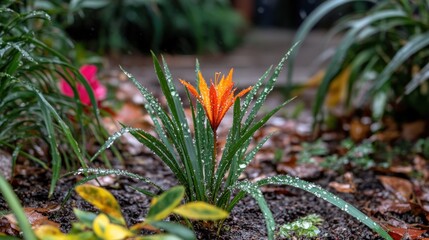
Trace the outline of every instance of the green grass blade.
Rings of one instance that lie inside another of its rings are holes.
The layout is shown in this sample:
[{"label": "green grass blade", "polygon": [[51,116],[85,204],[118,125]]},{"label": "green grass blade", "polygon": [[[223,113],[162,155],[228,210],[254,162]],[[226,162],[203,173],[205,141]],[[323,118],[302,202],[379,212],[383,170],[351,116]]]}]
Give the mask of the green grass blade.
[{"label": "green grass blade", "polygon": [[41,110],[43,114],[43,118],[48,137],[48,141],[50,146],[50,151],[52,160],[52,164],[51,168],[52,172],[51,183],[49,190],[48,197],[51,197],[55,189],[56,184],[60,176],[61,164],[61,158],[57,145],[57,137],[56,137],[53,124],[54,124],[52,120],[51,115],[47,107],[44,103],[43,101],[39,101],[39,105]]},{"label": "green grass blade", "polygon": [[274,71],[269,80],[265,83],[264,88],[259,96],[256,100],[254,105],[251,109],[251,111],[248,116],[243,127],[244,132],[249,126],[250,126],[256,116],[258,112],[265,102],[266,99],[269,93],[273,90],[275,82],[276,82],[281,71],[286,61],[292,53],[297,45],[299,43],[295,43],[282,58],[274,70]]},{"label": "green grass blade", "polygon": [[357,36],[364,28],[373,23],[379,21],[384,20],[387,18],[392,18],[405,17],[405,12],[398,10],[384,10],[356,21],[351,30],[347,32],[346,36],[343,39],[337,49],[335,54],[328,67],[325,75],[317,92],[314,105],[313,106],[313,116],[317,116],[320,111],[322,107],[331,83],[335,76],[340,72],[342,68],[346,67],[344,61],[347,53],[352,45],[356,44],[356,40]]},{"label": "green grass blade", "polygon": [[83,158],[82,152],[81,151],[69,128],[56,111],[45,98],[42,93],[33,87],[31,87],[31,84],[29,85],[32,89],[37,95],[39,99],[45,106],[47,108],[54,118],[60,125],[60,127],[68,142],[74,153],[80,162],[81,166],[83,167],[87,167],[87,165]]},{"label": "green grass blade", "polygon": [[258,92],[259,89],[264,83],[272,69],[272,66],[270,66],[266,71],[258,80],[256,84],[252,86],[252,88],[246,95],[242,103],[242,114],[239,119],[243,119],[244,116],[247,112],[248,108]]},{"label": "green grass blade", "polygon": [[173,124],[171,120],[167,114],[162,108],[160,104],[151,93],[136,80],[135,77],[126,71],[121,67],[121,69],[133,83],[147,101],[145,108],[148,112],[151,118],[154,123],[155,129],[156,132],[163,142],[167,147],[171,153],[174,153],[173,147],[170,143],[165,132],[161,126],[159,122],[157,117],[159,117],[167,132],[171,134],[174,130]]},{"label": "green grass blade", "polygon": [[[158,185],[149,179],[139,175],[125,171],[126,170],[112,169],[107,169],[87,168],[81,168],[76,171],[71,173],[65,174],[68,175],[73,174],[78,175],[82,174],[86,175],[83,179],[79,180],[74,186],[78,186],[86,183],[92,180],[95,180],[100,177],[110,175],[124,176],[142,181],[152,186],[161,191],[163,191],[163,189]],[[67,202],[71,195],[74,189],[75,188],[70,188],[64,199],[62,202],[62,206]]]},{"label": "green grass blade", "polygon": [[405,89],[405,94],[409,94],[413,91],[425,81],[429,79],[429,63],[422,68],[420,72],[415,75],[410,82],[406,85]]},{"label": "green grass blade", "polygon": [[[377,1],[371,0],[330,0],[332,1],[327,1],[323,3],[314,10],[310,15],[306,17],[304,21],[299,28],[292,42],[304,41],[304,40],[312,28],[324,17],[329,13],[342,5],[350,3],[356,1],[365,2],[363,1],[374,3]],[[291,54],[288,66],[287,82],[290,86],[292,82],[293,70],[296,56],[299,51],[300,46],[297,46],[294,52]]]},{"label": "green grass blade", "polygon": [[307,182],[300,179],[291,177],[291,176],[284,175],[282,176],[275,176],[264,179],[257,182],[257,186],[261,186],[269,184],[282,185],[289,185],[306,191],[311,193],[336,206],[347,213],[354,217],[361,222],[377,233],[385,239],[392,239],[388,233],[378,224],[372,220],[358,209],[331,193],[317,185],[313,183]]},{"label": "green grass blade", "polygon": [[291,99],[286,101],[282,104],[277,107],[263,117],[263,118],[253,125],[246,131],[242,133],[240,137],[237,141],[233,143],[230,149],[227,154],[223,154],[218,168],[216,172],[216,181],[213,190],[214,196],[218,192],[223,180],[223,177],[226,173],[231,163],[228,159],[232,159],[237,152],[242,148],[243,144],[251,138],[255,132],[263,126],[272,116],[293,99]]},{"label": "green grass blade", "polygon": [[383,70],[378,77],[378,81],[373,89],[373,93],[374,92],[380,91],[383,87],[389,80],[390,77],[398,67],[411,57],[415,53],[429,45],[429,32],[419,35],[408,42],[397,52],[393,58],[389,63]]},{"label": "green grass blade", "polygon": [[37,239],[27,218],[24,212],[19,200],[8,183],[4,178],[2,174],[0,172],[0,192],[2,193],[3,197],[14,214],[16,218],[25,239],[30,240],[35,240]]},{"label": "green grass blade", "polygon": [[246,168],[254,158],[259,151],[266,142],[267,140],[271,138],[271,136],[275,133],[272,133],[262,139],[250,152],[245,155],[245,157],[242,162],[239,163],[239,167],[236,171],[234,175],[235,175],[233,180],[231,181],[233,182],[237,181],[238,177],[243,173]]},{"label": "green grass blade", "polygon": [[274,240],[275,223],[274,218],[270,209],[269,208],[267,203],[258,185],[251,183],[247,181],[243,181],[243,182],[238,183],[235,187],[247,193],[253,197],[257,202],[262,212],[265,219],[267,230],[268,239],[270,240]]},{"label": "green grass blade", "polygon": [[[164,73],[155,55],[152,52],[153,61],[160,85],[163,93],[166,98],[168,107],[174,119],[175,127],[178,133],[170,137],[177,138],[178,144],[176,144],[176,148],[181,156],[184,164],[188,182],[188,190],[196,194],[197,199],[202,199],[205,194],[204,189],[204,184],[201,180],[203,176],[202,172],[198,170],[198,161],[194,142],[193,141],[184,111],[183,105],[176,89],[172,81],[172,78],[167,65],[163,58],[164,69]],[[191,199],[195,197],[193,193],[189,196]]]},{"label": "green grass blade", "polygon": [[[241,99],[237,98],[234,104],[233,115],[233,123],[231,128],[230,128],[227,140],[228,143],[232,143],[236,141],[240,136],[241,125],[240,120],[241,111],[240,100]],[[226,186],[230,186],[231,184],[232,179],[234,178],[234,174],[237,170],[238,166],[238,162],[241,158],[240,159],[240,154],[237,154],[231,159],[222,158],[221,161],[230,161],[230,167],[229,171],[230,173],[228,177],[226,182]],[[223,154],[227,154],[228,150],[226,147]],[[223,163],[219,163],[219,165],[223,165]],[[218,176],[216,177],[220,177],[222,176]]]},{"label": "green grass blade", "polygon": [[[81,168],[74,172],[75,175],[79,175],[84,174],[84,175],[91,174],[93,174],[87,177],[93,176],[97,177],[111,175],[123,176],[139,180],[144,182],[154,187],[159,190],[163,191],[163,189],[158,185],[154,183],[154,182],[147,178],[124,170],[116,169],[108,169],[88,168]],[[83,184],[89,181],[90,180],[86,181],[81,181],[80,180],[79,185]]]}]

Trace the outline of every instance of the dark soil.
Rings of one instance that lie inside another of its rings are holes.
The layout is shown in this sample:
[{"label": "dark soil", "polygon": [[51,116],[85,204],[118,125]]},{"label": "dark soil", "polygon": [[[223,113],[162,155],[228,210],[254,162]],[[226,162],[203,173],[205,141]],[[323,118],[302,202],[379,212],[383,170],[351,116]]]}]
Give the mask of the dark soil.
[{"label": "dark soil", "polygon": [[[381,239],[367,227],[334,206],[311,194],[288,186],[271,188],[274,190],[267,190],[264,194],[275,217],[276,223],[280,225],[313,213],[319,214],[324,220],[319,237],[321,239]],[[35,169],[27,167],[18,172],[12,183],[15,191],[25,207],[47,208],[61,204],[68,191],[72,189],[77,180],[78,176],[72,176],[61,178],[53,197],[48,199],[48,184],[50,177],[49,173],[39,169]],[[266,239],[266,229],[264,220],[256,202],[247,196],[235,207],[218,237],[215,232],[196,226],[198,239]],[[133,190],[129,186],[147,187],[144,183],[124,177],[118,177],[113,185],[106,187],[118,199],[128,224],[134,224],[143,220],[148,210],[149,198]],[[336,193],[333,189],[329,189],[342,198],[365,212],[369,205],[376,205],[383,197],[385,190],[375,177],[375,173],[370,171],[355,172],[355,181],[357,185],[357,194]],[[162,186],[167,188],[177,184],[173,176],[160,161],[149,156],[124,157],[127,161],[125,168],[132,172],[145,176]],[[72,210],[74,208],[97,211],[73,193],[71,198],[66,202],[64,206],[53,211],[46,213],[50,220],[60,223],[63,230],[68,231],[75,220]],[[340,176],[332,172],[323,172],[318,178],[311,180],[326,188],[329,182],[335,180],[341,180]],[[263,171],[259,175],[272,174],[275,170],[275,166],[269,162],[263,162],[260,167]],[[0,210],[6,210],[8,205],[0,198]],[[383,220],[378,218],[378,222]],[[376,218],[380,216],[371,216]]]}]

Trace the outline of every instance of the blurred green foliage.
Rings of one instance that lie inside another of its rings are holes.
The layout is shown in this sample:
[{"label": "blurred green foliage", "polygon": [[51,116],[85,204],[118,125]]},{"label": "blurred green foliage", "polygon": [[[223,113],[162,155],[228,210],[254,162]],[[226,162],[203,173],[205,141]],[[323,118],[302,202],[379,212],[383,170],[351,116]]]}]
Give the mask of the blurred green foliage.
[{"label": "blurred green foliage", "polygon": [[[331,58],[320,86],[313,107],[313,115],[318,115],[321,111],[330,87],[344,70],[350,67],[350,75],[345,86],[347,94],[345,104],[348,108],[353,105],[360,107],[369,106],[372,110],[373,116],[377,119],[387,112],[395,114],[397,118],[404,120],[419,118],[427,118],[429,114],[427,107],[429,103],[429,86],[426,81],[429,77],[429,1],[388,0],[377,1],[365,0],[333,0],[325,2],[309,15],[298,31],[295,40],[303,40],[310,30],[323,18],[343,5],[355,2],[367,2],[371,3],[368,11],[362,11],[345,15],[331,28],[327,38],[336,36],[340,33],[342,39]],[[290,71],[289,77],[293,75]]]},{"label": "blurred green foliage", "polygon": [[99,52],[112,51],[130,51],[136,49],[143,52],[148,52],[148,50],[178,53],[197,53],[227,51],[232,50],[241,40],[245,25],[243,18],[232,8],[230,1],[224,0],[100,0],[72,0],[68,1],[56,0],[35,0],[35,6],[55,15],[55,21],[63,26],[72,37],[86,46]]},{"label": "blurred green foliage", "polygon": [[[0,148],[14,152],[14,160],[22,156],[35,162],[45,168],[52,170],[52,178],[49,194],[53,193],[54,189],[62,168],[72,169],[86,166],[84,159],[85,152],[80,151],[86,148],[87,136],[91,134],[101,139],[105,132],[98,123],[98,110],[96,101],[89,85],[69,58],[62,53],[70,53],[72,46],[70,41],[62,31],[50,24],[50,15],[43,11],[32,10],[32,5],[30,1],[25,4],[19,1],[7,1],[0,4]],[[67,80],[73,87],[78,82],[84,85],[91,97],[93,107],[86,107],[79,100],[76,89],[74,88],[75,98],[71,99],[61,94],[57,85],[60,78]]]}]

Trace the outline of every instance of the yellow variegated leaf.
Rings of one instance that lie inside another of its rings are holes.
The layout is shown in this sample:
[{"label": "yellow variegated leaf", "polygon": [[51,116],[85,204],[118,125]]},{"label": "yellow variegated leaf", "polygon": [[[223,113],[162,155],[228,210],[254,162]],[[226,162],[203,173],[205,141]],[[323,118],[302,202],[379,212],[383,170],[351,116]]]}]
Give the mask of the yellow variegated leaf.
[{"label": "yellow variegated leaf", "polygon": [[74,235],[67,235],[63,233],[57,228],[51,225],[43,225],[36,229],[35,228],[35,233],[38,239],[45,240],[79,240],[79,237]]},{"label": "yellow variegated leaf", "polygon": [[103,188],[87,184],[76,186],[75,191],[84,199],[106,214],[113,218],[125,226],[125,221],[120,210],[120,206],[112,194]]},{"label": "yellow variegated leaf", "polygon": [[121,240],[134,235],[133,233],[126,228],[122,226],[110,223],[110,221],[106,214],[99,214],[93,223],[93,229],[96,235],[101,238],[105,240]]},{"label": "yellow variegated leaf", "polygon": [[182,216],[186,218],[197,220],[218,220],[223,219],[228,217],[229,213],[215,206],[209,204],[205,202],[197,201],[193,202],[191,202],[181,206],[173,210],[173,212]]},{"label": "yellow variegated leaf", "polygon": [[158,196],[152,202],[146,219],[148,222],[161,220],[165,218],[172,213],[173,209],[177,207],[182,199],[183,199],[185,190],[183,186],[178,186],[172,188]]}]

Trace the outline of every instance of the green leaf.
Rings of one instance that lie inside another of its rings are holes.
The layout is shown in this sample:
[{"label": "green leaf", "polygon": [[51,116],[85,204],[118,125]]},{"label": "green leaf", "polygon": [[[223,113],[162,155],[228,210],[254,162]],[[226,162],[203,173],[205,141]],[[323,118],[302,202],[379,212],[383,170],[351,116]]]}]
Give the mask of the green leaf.
[{"label": "green leaf", "polygon": [[318,89],[316,96],[315,102],[313,106],[313,116],[317,116],[321,109],[323,104],[330,85],[332,81],[340,72],[343,67],[346,67],[344,61],[346,56],[352,45],[357,43],[356,40],[356,36],[366,27],[375,22],[384,20],[388,18],[393,18],[404,17],[405,13],[400,10],[383,10],[385,11],[380,11],[366,17],[358,20],[353,24],[352,29],[348,31],[346,35],[343,39],[338,47],[337,46],[336,52],[331,61],[326,71],[326,73]]},{"label": "green leaf", "polygon": [[411,57],[414,54],[429,45],[429,32],[426,32],[412,39],[408,42],[397,52],[393,58],[389,63],[383,70],[377,79],[377,82],[375,86],[372,91],[377,92],[381,90],[385,84],[389,81],[390,77],[398,67]]},{"label": "green leaf", "polygon": [[[329,13],[342,5],[350,3],[356,1],[363,2],[363,1],[375,3],[377,1],[371,0],[333,0],[329,1],[326,1],[316,8],[310,15],[306,17],[304,21],[299,28],[294,38],[293,42],[295,43],[300,41],[304,41],[304,40],[312,28],[324,17]],[[295,58],[298,52],[299,52],[300,46],[297,46],[294,52],[291,54],[290,59],[288,66],[288,74],[287,78],[288,82],[288,85],[290,85],[292,80]]]},{"label": "green leaf", "polygon": [[406,85],[405,89],[405,94],[409,94],[413,91],[425,81],[427,81],[429,78],[429,63],[423,67],[419,73],[415,74],[415,75],[410,82]]},{"label": "green leaf", "polygon": [[50,151],[52,159],[52,164],[51,168],[52,170],[52,174],[51,183],[48,196],[51,197],[55,189],[56,184],[60,176],[61,164],[61,159],[59,151],[57,146],[57,142],[53,124],[50,112],[49,112],[48,108],[43,101],[39,101],[39,105],[41,110],[42,110],[44,123],[45,123],[45,127],[47,131],[48,136],[48,140],[50,147]]},{"label": "green leaf", "polygon": [[[263,89],[261,93],[258,98],[257,98],[253,107],[252,107],[243,127],[244,130],[248,130],[247,129],[251,124],[256,116],[256,115],[265,102],[266,99],[269,93],[272,91],[280,73],[286,61],[293,52],[297,46],[298,44],[299,43],[295,43],[282,58],[274,70],[274,71],[269,80],[265,84]],[[245,110],[241,112],[245,113]],[[247,97],[246,100],[244,101],[247,101]]]},{"label": "green leaf", "polygon": [[165,192],[159,196],[152,199],[151,207],[150,208],[146,219],[149,223],[153,221],[157,221],[161,220],[165,218],[172,213],[173,209],[177,207],[180,203],[184,196],[185,190],[184,186],[178,186],[170,189]]},{"label": "green leaf", "polygon": [[196,237],[193,231],[179,224],[173,222],[161,221],[154,221],[149,224],[157,228],[162,229],[178,237],[183,240],[192,240],[196,239]]},{"label": "green leaf", "polygon": [[304,181],[300,179],[287,176],[277,176],[271,177],[258,181],[257,184],[259,186],[270,184],[283,185],[288,185],[299,188],[306,191],[311,193],[318,197],[322,198],[324,200],[329,202],[354,217],[361,222],[376,232],[382,237],[390,240],[392,239],[388,233],[378,224],[353,206],[331,193],[325,190],[319,186],[309,182]]},{"label": "green leaf", "polygon": [[16,218],[20,228],[23,233],[24,238],[30,240],[36,240],[36,236],[35,236],[31,226],[24,212],[19,200],[16,195],[13,191],[11,187],[4,178],[2,174],[0,172],[0,191],[3,197],[3,198],[6,202]]},{"label": "green leaf", "polygon": [[274,218],[262,193],[257,184],[251,183],[247,181],[243,181],[235,185],[234,188],[237,188],[247,193],[253,197],[257,202],[262,212],[265,219],[267,229],[268,239],[270,240],[274,240],[275,223]]},{"label": "green leaf", "polygon": [[80,210],[76,208],[74,208],[73,211],[77,218],[78,218],[79,222],[85,225],[86,227],[91,228],[94,220],[97,216],[95,213],[84,211]]},{"label": "green leaf", "polygon": [[183,217],[195,220],[220,220],[228,217],[229,213],[219,208],[205,202],[199,201],[194,201],[196,202],[191,202],[180,206],[174,209],[173,212]]}]

